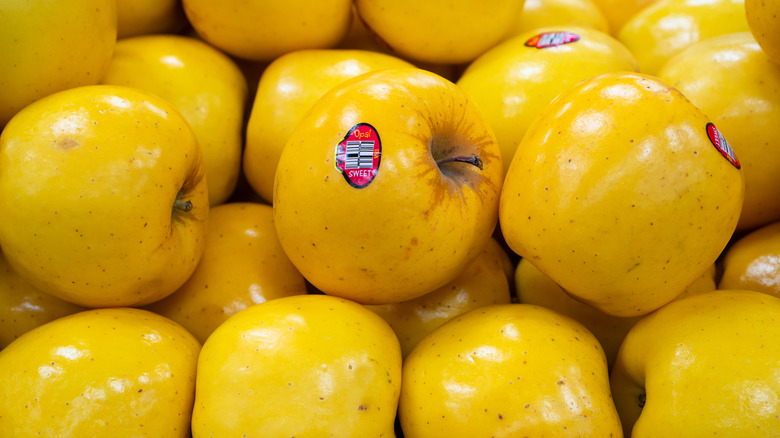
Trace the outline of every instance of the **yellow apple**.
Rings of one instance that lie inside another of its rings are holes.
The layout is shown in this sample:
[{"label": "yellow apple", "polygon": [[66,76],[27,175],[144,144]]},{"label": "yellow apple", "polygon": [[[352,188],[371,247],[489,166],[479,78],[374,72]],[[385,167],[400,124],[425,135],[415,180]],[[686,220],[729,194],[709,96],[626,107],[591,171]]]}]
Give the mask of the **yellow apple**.
[{"label": "yellow apple", "polygon": [[523,33],[501,43],[488,51],[469,65],[457,83],[479,107],[486,117],[498,140],[506,173],[516,149],[531,124],[545,107],[559,94],[581,81],[602,73],[618,71],[635,71],[637,67],[632,55],[617,40],[598,30],[569,26],[559,26],[535,29]]},{"label": "yellow apple", "polygon": [[197,39],[174,35],[150,35],[127,38],[119,41],[102,83],[128,86],[152,92],[172,103],[185,118],[194,132],[203,154],[203,163],[207,179],[210,205],[217,205],[226,201],[234,191],[240,170],[243,141],[242,136],[247,90],[246,80],[238,66],[226,55],[209,45]]},{"label": "yellow apple", "polygon": [[172,293],[191,275],[202,253],[209,205],[200,149],[187,122],[170,103],[151,93],[123,86],[93,85],[61,91],[36,101],[15,115],[0,136],[0,244],[9,264],[33,285],[60,298],[89,307],[134,306],[156,301]]},{"label": "yellow apple", "polygon": [[640,11],[658,0],[592,0],[599,8],[604,15],[608,23],[609,31],[613,36],[617,36],[625,23]]},{"label": "yellow apple", "polygon": [[187,437],[194,396],[196,368],[200,345],[186,330],[166,318],[140,309],[113,308],[84,311],[49,322],[25,334],[0,352],[0,386],[3,390],[0,399],[0,436],[18,438],[39,437],[77,438],[88,437]]},{"label": "yellow apple", "polygon": [[0,130],[15,113],[31,102],[55,92],[79,86],[97,84],[106,69],[116,42],[117,34],[117,12],[114,0],[76,0],[64,2],[55,2],[40,0],[7,0],[0,6],[0,52],[3,58],[0,68]]},{"label": "yellow apple", "polygon": [[723,271],[718,285],[718,289],[735,289],[752,290],[769,294],[780,298],[780,222],[775,222],[759,228],[735,240],[735,242],[726,249],[722,258],[722,267]]},{"label": "yellow apple", "polygon": [[744,0],[746,16],[749,28],[756,40],[768,57],[776,63],[780,64],[780,2],[763,0]]},{"label": "yellow apple", "polygon": [[593,0],[525,0],[522,11],[518,16],[512,29],[509,33],[510,37],[540,28],[554,26],[571,26],[592,28],[605,33],[609,33],[609,25],[605,15]]},{"label": "yellow apple", "polygon": [[626,435],[634,438],[651,437],[701,437],[705,436],[772,437],[780,435],[780,420],[778,416],[780,385],[780,349],[774,341],[780,334],[780,299],[759,292],[738,290],[718,290],[677,300],[646,316],[629,331],[621,347],[611,378],[613,395]]},{"label": "yellow apple", "polygon": [[181,0],[116,0],[117,16],[117,38],[124,38],[148,34],[164,34],[177,32],[185,26],[186,20],[182,6]]},{"label": "yellow apple", "polygon": [[517,437],[621,437],[621,426],[611,396],[607,366],[603,351],[595,337],[583,326],[572,319],[545,308],[524,304],[502,304],[474,309],[446,323],[420,341],[404,362],[399,409],[400,422],[405,438],[439,438],[490,436]]},{"label": "yellow apple", "polygon": [[60,299],[38,289],[25,280],[10,267],[5,259],[4,255],[0,251],[0,350],[25,333],[41,325],[67,315],[87,309]]},{"label": "yellow apple", "polygon": [[738,231],[750,230],[780,220],[780,198],[775,190],[780,186],[780,137],[775,133],[780,124],[780,65],[769,60],[750,32],[738,32],[710,38],[689,47],[670,59],[660,71],[657,76],[675,87],[716,123],[739,157],[745,175],[745,199],[737,227]]},{"label": "yellow apple", "polygon": [[281,56],[269,64],[260,77],[256,94],[247,127],[243,164],[244,173],[251,186],[268,203],[273,203],[273,185],[276,168],[284,146],[299,122],[317,100],[329,90],[344,81],[371,71],[387,68],[412,67],[412,65],[393,56],[365,50],[349,50],[321,49],[296,51]]},{"label": "yellow apple", "polygon": [[349,29],[352,12],[352,4],[350,0],[320,0],[316,1],[300,0],[275,1],[247,0],[225,0],[217,2],[209,0],[182,0],[183,5],[187,18],[194,29],[205,41],[234,56],[255,61],[270,61],[283,54],[304,49],[330,48],[339,43]]},{"label": "yellow apple", "polygon": [[225,437],[255,436],[260,437],[392,437],[401,382],[401,350],[394,333],[384,320],[364,307],[348,300],[322,295],[303,295],[276,299],[246,309],[234,315],[216,329],[203,346],[199,360],[192,428],[194,438],[218,436]]},{"label": "yellow apple", "polygon": [[307,294],[305,280],[289,260],[281,248],[274,228],[272,207],[257,203],[239,202],[219,205],[210,210],[204,252],[196,269],[186,283],[175,292],[162,300],[149,305],[148,309],[174,320],[190,331],[201,342],[205,342],[211,332],[229,317],[250,306],[280,297]]},{"label": "yellow apple", "polygon": [[658,0],[640,11],[625,23],[618,35],[619,40],[633,53],[639,64],[641,72],[656,76],[668,59],[694,43],[719,35],[749,30],[746,17],[744,0]]},{"label": "yellow apple", "polygon": [[444,286],[421,297],[400,303],[365,306],[387,321],[393,329],[399,340],[405,358],[420,340],[446,322],[470,310],[488,305],[509,303],[511,299],[509,285],[503,263],[504,250],[496,244],[491,244],[456,278]]},{"label": "yellow apple", "polygon": [[556,98],[540,115],[519,146],[507,173],[500,199],[500,228],[510,248],[540,269],[571,294],[608,314],[625,317],[645,315],[669,302],[709,269],[728,243],[736,227],[744,197],[744,181],[737,157],[710,119],[674,88],[653,76],[628,72],[605,73],[582,82]]},{"label": "yellow apple", "polygon": [[365,304],[385,304],[415,299],[438,288],[457,277],[487,245],[497,224],[498,200],[503,177],[500,154],[493,133],[479,111],[458,86],[437,75],[414,67],[370,72],[340,84],[324,95],[301,120],[282,152],[276,173],[274,199],[275,224],[282,247],[305,278],[321,291]]},{"label": "yellow apple", "polygon": [[[616,359],[620,345],[630,329],[642,317],[618,317],[607,314],[590,305],[576,299],[571,296],[548,276],[543,273],[527,259],[521,259],[517,266],[515,276],[515,289],[519,302],[546,307],[570,317],[582,324],[595,335],[604,350],[609,368],[611,369]],[[689,286],[677,298],[703,292],[713,291],[717,288],[715,282],[716,267],[714,263],[702,276]]]},{"label": "yellow apple", "polygon": [[414,60],[432,63],[447,64],[468,63],[507,36],[523,6],[523,0],[487,0],[480,2],[437,0],[420,1],[412,0],[354,0],[358,15],[378,38],[400,56]]}]

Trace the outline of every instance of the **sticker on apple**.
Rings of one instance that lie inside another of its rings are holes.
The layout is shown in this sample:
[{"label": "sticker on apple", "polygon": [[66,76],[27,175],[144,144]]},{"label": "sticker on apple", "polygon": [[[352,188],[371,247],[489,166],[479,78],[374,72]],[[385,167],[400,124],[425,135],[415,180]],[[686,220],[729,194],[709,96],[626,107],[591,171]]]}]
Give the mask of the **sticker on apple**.
[{"label": "sticker on apple", "polygon": [[525,42],[525,45],[529,47],[534,47],[538,49],[542,49],[559,46],[575,42],[579,40],[580,36],[574,33],[568,32],[546,32],[534,36]]},{"label": "sticker on apple", "polygon": [[381,155],[381,142],[377,130],[371,125],[367,123],[359,123],[351,128],[336,148],[335,167],[341,172],[345,179],[352,187],[363,188],[369,185],[375,177],[379,167]]},{"label": "sticker on apple", "polygon": [[717,150],[734,166],[739,169],[741,166],[739,161],[736,156],[735,152],[719,130],[715,126],[712,122],[706,125],[706,130],[708,137]]}]

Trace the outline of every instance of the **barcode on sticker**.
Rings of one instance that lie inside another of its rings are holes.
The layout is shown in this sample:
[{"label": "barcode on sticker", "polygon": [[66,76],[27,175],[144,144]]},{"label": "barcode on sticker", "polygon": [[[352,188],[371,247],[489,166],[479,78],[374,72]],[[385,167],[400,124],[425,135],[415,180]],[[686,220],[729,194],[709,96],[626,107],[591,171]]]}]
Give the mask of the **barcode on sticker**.
[{"label": "barcode on sticker", "polygon": [[374,141],[347,141],[346,146],[345,161],[344,165],[346,170],[359,169],[373,169],[374,145],[375,145]]}]

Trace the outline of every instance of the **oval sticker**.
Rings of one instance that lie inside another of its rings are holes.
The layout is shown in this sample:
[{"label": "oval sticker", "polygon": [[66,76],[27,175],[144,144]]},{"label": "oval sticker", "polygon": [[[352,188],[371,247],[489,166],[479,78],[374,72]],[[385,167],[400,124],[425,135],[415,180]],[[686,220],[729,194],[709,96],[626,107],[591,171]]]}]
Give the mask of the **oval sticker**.
[{"label": "oval sticker", "polygon": [[525,46],[541,49],[560,46],[578,41],[581,37],[579,35],[569,32],[547,32],[536,35],[525,42]]},{"label": "oval sticker", "polygon": [[360,123],[353,126],[337,146],[335,153],[335,167],[341,172],[345,179],[352,187],[363,188],[369,185],[375,177],[379,167],[381,155],[381,143],[378,133],[374,127],[367,123]]},{"label": "oval sticker", "polygon": [[730,145],[723,136],[721,132],[717,129],[713,123],[708,123],[706,126],[706,130],[708,137],[717,150],[733,165],[738,169],[741,167],[735,153]]}]

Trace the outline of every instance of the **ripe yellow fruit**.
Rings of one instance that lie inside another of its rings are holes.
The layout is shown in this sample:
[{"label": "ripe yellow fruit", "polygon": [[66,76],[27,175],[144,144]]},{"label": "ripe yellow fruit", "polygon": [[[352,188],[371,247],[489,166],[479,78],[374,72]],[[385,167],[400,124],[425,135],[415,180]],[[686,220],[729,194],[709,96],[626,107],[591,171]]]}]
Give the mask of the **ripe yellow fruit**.
[{"label": "ripe yellow fruit", "polygon": [[727,139],[739,158],[745,177],[745,199],[737,227],[738,231],[750,230],[780,220],[780,198],[775,189],[780,186],[780,136],[775,132],[780,123],[780,65],[773,62],[764,54],[750,32],[744,31],[713,37],[693,45],[671,58],[657,76],[676,88],[712,120]]},{"label": "ripe yellow fruit", "polygon": [[388,322],[398,337],[401,344],[403,356],[407,356],[420,340],[446,322],[475,308],[497,304],[508,304],[511,300],[509,284],[504,268],[504,251],[493,239],[482,253],[455,279],[444,286],[418,298],[399,303],[379,305],[367,305],[366,307],[376,313]]},{"label": "ripe yellow fruit", "polygon": [[267,1],[224,0],[217,2],[206,0],[183,0],[182,4],[186,15],[193,28],[205,41],[234,56],[245,59],[257,61],[270,61],[283,54],[303,49],[329,48],[336,45],[347,33],[352,15],[352,4],[350,0],[320,0],[316,1],[302,0]]},{"label": "ripe yellow fruit", "polygon": [[576,297],[614,316],[639,316],[650,312],[671,301],[712,266],[735,230],[744,199],[744,179],[736,156],[710,120],[678,91],[655,77],[637,73],[607,73],[582,82],[554,100],[533,124],[518,149],[507,173],[500,201],[500,225],[508,245]]},{"label": "ripe yellow fruit", "polygon": [[440,64],[456,64],[469,62],[506,37],[522,10],[523,0],[484,0],[480,2],[470,1],[453,2],[448,0],[354,0],[358,15],[375,34],[399,56],[417,61]]},{"label": "ripe yellow fruit", "polygon": [[431,292],[457,277],[490,241],[497,222],[499,194],[503,177],[501,159],[494,135],[476,107],[456,85],[435,74],[416,68],[399,68],[369,72],[338,85],[322,97],[303,118],[284,147],[276,172],[274,202],[274,221],[283,249],[306,279],[321,291],[365,304],[385,304],[410,300]]},{"label": "ripe yellow fruit", "polygon": [[780,2],[767,0],[744,0],[747,21],[750,30],[761,47],[770,59],[779,64],[780,64]]},{"label": "ripe yellow fruit", "polygon": [[86,310],[85,308],[58,298],[35,287],[13,270],[6,261],[4,256],[0,251],[0,350],[25,333],[39,326],[63,316]]},{"label": "ripe yellow fruit", "polygon": [[656,75],[668,59],[694,43],[719,35],[749,30],[746,18],[744,0],[659,0],[640,11],[629,20],[619,32],[618,38],[636,57],[642,73]]},{"label": "ripe yellow fruit", "polygon": [[124,86],[94,85],[61,91],[36,101],[14,116],[0,135],[0,244],[9,264],[30,283],[44,291],[63,299],[88,307],[138,306],[159,300],[175,291],[191,275],[202,253],[209,206],[200,148],[188,123],[170,103],[151,93]]},{"label": "ripe yellow fruit", "polygon": [[239,67],[227,55],[198,39],[175,35],[149,35],[123,39],[117,43],[114,54],[101,83],[134,87],[154,93],[174,105],[187,121],[195,134],[202,152],[210,205],[217,205],[226,201],[234,193],[239,175],[243,143],[242,132],[244,124],[245,104],[247,100],[247,82]]},{"label": "ripe yellow fruit", "polygon": [[501,151],[505,174],[508,169],[515,151],[531,124],[554,98],[579,82],[599,74],[618,71],[636,71],[638,67],[631,53],[619,42],[607,34],[594,29],[571,26],[554,26],[530,30],[505,41],[492,48],[471,63],[462,74],[457,83],[478,106],[496,135]]},{"label": "ripe yellow fruit", "polygon": [[611,387],[626,437],[701,437],[705,436],[772,437],[780,435],[780,420],[777,395],[780,391],[780,348],[774,341],[780,334],[780,299],[759,292],[740,290],[720,290],[695,295],[673,302],[646,316],[631,329],[624,340],[611,375]]},{"label": "ripe yellow fruit", "polygon": [[246,144],[243,157],[243,170],[248,182],[257,194],[269,204],[273,202],[273,184],[277,166],[284,146],[300,121],[319,98],[336,85],[367,72],[387,68],[412,67],[409,63],[390,55],[366,50],[300,50],[280,56],[267,66],[260,77],[246,131]]},{"label": "ripe yellow fruit", "polygon": [[174,320],[190,331],[200,342],[204,342],[213,331],[230,316],[250,306],[285,296],[307,294],[305,279],[290,262],[279,243],[274,226],[272,207],[264,204],[241,202],[221,204],[210,210],[203,255],[195,270],[184,285],[171,295],[148,306],[148,309]]},{"label": "ripe yellow fruit", "polygon": [[276,299],[250,307],[234,315],[216,329],[203,346],[198,363],[195,405],[192,420],[193,437],[239,437],[243,436],[272,437],[343,437],[366,438],[392,437],[395,416],[401,383],[401,353],[397,338],[385,321],[361,305],[344,299],[321,295],[302,295]]},{"label": "ripe yellow fruit", "polygon": [[4,60],[0,64],[0,128],[8,122],[11,117],[27,105],[40,98],[59,91],[80,86],[97,84],[106,69],[114,48],[117,36],[117,8],[114,0],[76,0],[64,2],[54,2],[42,0],[5,0],[0,11],[0,51]]},{"label": "ripe yellow fruit", "polygon": [[525,0],[522,11],[519,15],[507,39],[513,36],[540,28],[554,26],[575,26],[595,29],[605,33],[609,33],[609,25],[604,13],[600,9],[592,0]]},{"label": "ripe yellow fruit", "polygon": [[737,240],[726,249],[722,261],[723,272],[718,285],[718,289],[736,289],[751,290],[766,293],[780,298],[780,222],[775,222],[755,230]]},{"label": "ripe yellow fruit", "polygon": [[17,438],[42,437],[80,438],[85,437],[187,437],[194,398],[196,367],[200,345],[185,329],[166,318],[141,309],[125,308],[111,308],[85,311],[60,318],[26,333],[0,352],[0,436]]},{"label": "ripe yellow fruit", "polygon": [[581,324],[552,310],[525,304],[502,304],[475,309],[448,322],[420,341],[404,362],[399,416],[405,438],[437,438],[491,436],[620,437],[620,424],[611,396],[607,366],[603,351],[595,337]]}]

